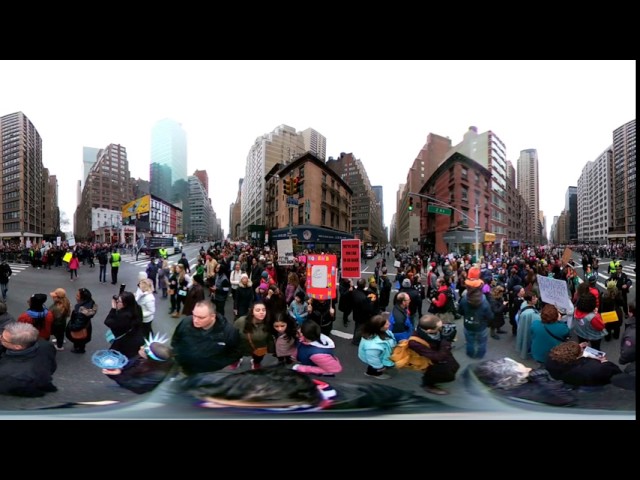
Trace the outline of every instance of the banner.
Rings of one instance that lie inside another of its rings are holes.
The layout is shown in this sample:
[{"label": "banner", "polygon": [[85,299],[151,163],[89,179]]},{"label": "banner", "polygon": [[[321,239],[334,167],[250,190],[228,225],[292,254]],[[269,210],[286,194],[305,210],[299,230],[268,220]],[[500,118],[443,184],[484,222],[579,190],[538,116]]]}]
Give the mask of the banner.
[{"label": "banner", "polygon": [[558,308],[565,309],[568,313],[573,312],[574,308],[570,298],[567,282],[563,280],[559,280],[539,275],[537,275],[537,280],[540,292],[540,296],[543,302],[555,305]]},{"label": "banner", "polygon": [[293,265],[294,261],[294,256],[292,239],[287,239],[283,240],[277,240],[277,252],[278,256],[277,261],[279,265]]},{"label": "banner", "polygon": [[357,279],[361,278],[360,239],[343,239],[341,242],[341,277],[346,278]]},{"label": "banner", "polygon": [[311,298],[320,300],[333,299],[337,297],[337,259],[336,255],[308,255],[307,259],[306,276],[306,293]]}]

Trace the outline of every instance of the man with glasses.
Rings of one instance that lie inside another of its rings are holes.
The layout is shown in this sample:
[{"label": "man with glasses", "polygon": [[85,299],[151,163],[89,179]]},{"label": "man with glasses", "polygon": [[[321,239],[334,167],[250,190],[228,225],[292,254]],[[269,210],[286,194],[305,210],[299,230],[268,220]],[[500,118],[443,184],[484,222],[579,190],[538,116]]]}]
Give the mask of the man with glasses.
[{"label": "man with glasses", "polygon": [[49,392],[54,392],[58,389],[52,384],[52,377],[57,367],[56,358],[56,350],[50,342],[38,338],[38,330],[31,324],[19,322],[13,322],[6,325],[4,330],[0,336],[0,341],[3,348],[0,354],[0,394],[28,397],[40,397]]},{"label": "man with glasses", "polygon": [[171,343],[177,363],[185,374],[189,375],[220,370],[238,361],[241,357],[239,349],[239,333],[229,321],[221,314],[216,312],[216,307],[209,299],[196,302],[191,316],[184,317],[174,331]]}]

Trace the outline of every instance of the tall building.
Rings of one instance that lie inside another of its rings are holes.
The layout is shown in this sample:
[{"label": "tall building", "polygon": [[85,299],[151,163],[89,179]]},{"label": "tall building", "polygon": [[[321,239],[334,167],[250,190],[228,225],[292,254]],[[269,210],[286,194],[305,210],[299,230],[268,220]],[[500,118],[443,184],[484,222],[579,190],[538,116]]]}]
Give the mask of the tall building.
[{"label": "tall building", "polygon": [[380,223],[382,227],[384,240],[385,245],[388,241],[388,239],[386,230],[386,226],[384,222],[384,213],[383,190],[383,186],[380,185],[376,186],[371,186],[377,204],[378,206],[378,210],[380,214]]},{"label": "tall building", "polygon": [[304,150],[312,153],[318,158],[322,160],[326,160],[326,138],[318,132],[312,128],[308,128],[301,132],[304,144]]},{"label": "tall building", "polygon": [[331,156],[327,162],[327,167],[334,171],[353,191],[351,215],[351,226],[353,234],[364,242],[382,245],[386,244],[379,205],[372,188],[366,170],[361,160],[356,158],[352,153],[346,153],[342,152],[336,160]]},{"label": "tall building", "polygon": [[[76,210],[74,233],[79,240],[90,240],[95,238],[95,233],[92,229],[92,209],[105,209],[105,215],[112,215],[106,212],[115,212],[121,214],[122,206],[135,198],[133,194],[133,184],[131,180],[127,157],[126,148],[118,144],[111,144],[101,151],[97,161],[91,169],[82,192],[82,199]],[[126,241],[123,237],[120,241]]]},{"label": "tall building", "polygon": [[613,135],[613,222],[612,229],[609,233],[609,241],[616,243],[635,243],[636,234],[635,230],[636,190],[636,121],[635,119],[614,130]]},{"label": "tall building", "polygon": [[91,167],[95,164],[100,153],[100,149],[98,148],[83,146],[83,177],[81,185],[81,189],[83,187],[89,174]]},{"label": "tall building", "polygon": [[577,196],[577,237],[579,243],[589,243],[606,244],[613,220],[613,151],[611,146],[601,153],[595,161],[590,161],[584,166],[578,179],[576,192]]},{"label": "tall building", "polygon": [[204,187],[198,177],[194,176],[188,177],[189,193],[189,206],[190,214],[184,230],[192,241],[207,241],[214,240],[213,235],[215,218],[211,204]]},{"label": "tall building", "polygon": [[187,182],[187,142],[186,133],[183,129],[180,123],[168,118],[158,121],[153,127],[151,133],[151,165],[158,164],[155,168],[150,168],[150,179],[152,187],[161,189],[161,191],[152,191],[151,194],[166,200],[170,200],[170,192],[164,190],[166,186],[166,179],[154,181],[155,175],[166,175],[166,170],[159,168],[163,165],[169,167],[171,172],[170,188],[174,187],[176,181],[181,180]]},{"label": "tall building", "polygon": [[506,146],[498,136],[490,130],[479,135],[477,127],[471,126],[464,135],[462,142],[451,149],[477,162],[491,173],[491,213],[486,231],[496,235],[495,245],[500,244],[502,240],[507,238],[508,217],[507,212],[507,159]]},{"label": "tall building", "polygon": [[271,132],[258,137],[250,149],[246,159],[246,171],[242,185],[241,202],[241,234],[242,238],[264,239],[265,213],[263,207],[265,203],[265,175],[277,164],[287,164],[305,152],[303,136],[293,128],[286,125],[280,125]]},{"label": "tall building", "polygon": [[60,233],[60,212],[58,204],[58,186],[57,177],[54,175],[49,175],[48,169],[44,168],[43,171],[43,180],[45,184],[43,187],[44,191],[43,218],[44,223],[43,236],[51,240]]},{"label": "tall building", "polygon": [[537,151],[534,149],[521,150],[517,163],[517,189],[524,199],[530,210],[535,213],[530,218],[532,223],[531,228],[534,234],[534,243],[540,244],[541,238],[541,231],[539,217],[539,175]]},{"label": "tall building", "polygon": [[150,167],[150,192],[156,192],[152,193],[159,198],[162,198],[170,201],[173,195],[172,190],[172,174],[170,166],[153,162]]},{"label": "tall building", "polygon": [[239,179],[237,196],[235,202],[230,205],[230,215],[229,234],[232,239],[237,239],[240,237],[241,221],[241,195],[243,179]]},{"label": "tall building", "polygon": [[208,175],[206,171],[204,170],[196,170],[193,175],[197,178],[198,178],[200,182],[204,188],[206,194],[209,195],[208,180]]},{"label": "tall building", "polygon": [[30,241],[34,242],[42,239],[44,228],[43,206],[45,202],[45,192],[43,176],[42,149],[42,140],[37,130],[28,117],[21,112],[17,112],[0,117],[0,136],[2,140],[2,147],[0,161],[0,190],[2,194],[2,201],[0,205],[0,238],[24,242]]},{"label": "tall building", "polygon": [[426,144],[421,148],[407,174],[407,180],[397,195],[395,226],[396,243],[400,246],[414,249],[418,249],[418,245],[420,229],[420,207],[423,203],[414,198],[414,209],[409,212],[409,192],[417,193],[429,179],[440,165],[452,154],[450,139],[433,133],[429,133]]},{"label": "tall building", "polygon": [[578,229],[577,192],[577,186],[569,186],[566,193],[565,198],[565,209],[568,213],[569,217],[569,230],[568,234],[570,243],[577,243],[578,237]]}]

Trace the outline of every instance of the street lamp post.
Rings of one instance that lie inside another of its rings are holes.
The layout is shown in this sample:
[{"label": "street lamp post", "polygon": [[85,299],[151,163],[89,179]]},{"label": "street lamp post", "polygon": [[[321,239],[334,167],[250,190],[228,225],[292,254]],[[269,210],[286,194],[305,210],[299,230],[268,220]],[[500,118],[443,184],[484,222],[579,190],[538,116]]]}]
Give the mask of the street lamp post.
[{"label": "street lamp post", "polygon": [[411,192],[409,192],[408,195],[413,195],[433,201],[438,203],[442,206],[449,208],[456,211],[469,221],[474,221],[475,227],[474,226],[475,234],[475,253],[476,261],[479,261],[479,253],[478,249],[479,245],[479,232],[480,228],[479,223],[479,205],[476,201],[475,208],[475,221],[473,220],[464,213],[451,205],[436,198],[427,195]]}]

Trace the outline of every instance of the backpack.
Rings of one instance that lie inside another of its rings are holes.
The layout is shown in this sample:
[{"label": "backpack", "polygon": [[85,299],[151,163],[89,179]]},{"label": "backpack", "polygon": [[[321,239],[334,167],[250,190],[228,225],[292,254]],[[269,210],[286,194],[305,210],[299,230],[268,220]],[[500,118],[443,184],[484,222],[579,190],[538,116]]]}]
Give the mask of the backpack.
[{"label": "backpack", "polygon": [[414,340],[423,345],[429,347],[426,341],[416,336],[411,336],[409,339],[401,340],[394,348],[390,358],[394,363],[396,368],[408,368],[413,370],[424,371],[432,364],[431,360],[420,355],[408,346],[409,340]]}]

